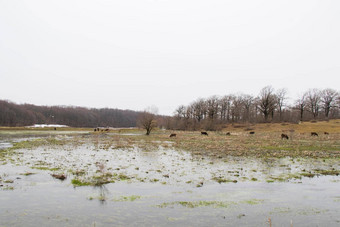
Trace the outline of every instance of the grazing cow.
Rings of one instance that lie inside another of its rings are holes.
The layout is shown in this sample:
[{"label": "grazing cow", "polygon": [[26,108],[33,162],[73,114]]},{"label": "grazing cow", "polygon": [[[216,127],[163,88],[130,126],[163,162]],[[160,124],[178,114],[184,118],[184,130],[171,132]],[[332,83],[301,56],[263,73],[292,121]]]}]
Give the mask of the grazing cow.
[{"label": "grazing cow", "polygon": [[315,132],[311,132],[311,136],[317,136],[319,135]]},{"label": "grazing cow", "polygon": [[109,131],[108,127],[106,130],[105,128],[105,131]]},{"label": "grazing cow", "polygon": [[98,130],[95,128],[94,131],[95,132]]},{"label": "grazing cow", "polygon": [[324,132],[325,135],[329,135],[329,133],[328,132]]},{"label": "grazing cow", "polygon": [[177,134],[173,133],[171,134],[170,135],[170,139],[172,137],[176,137],[176,135]]},{"label": "grazing cow", "polygon": [[254,133],[256,132],[253,131],[249,132],[249,134],[256,134]]},{"label": "grazing cow", "polygon": [[289,138],[287,134],[281,134],[281,139],[287,139],[288,141]]},{"label": "grazing cow", "polygon": [[54,130],[57,130],[55,126]]},{"label": "grazing cow", "polygon": [[227,132],[226,135],[229,136],[232,134],[229,132]]},{"label": "grazing cow", "polygon": [[201,135],[204,135],[208,136],[208,133],[204,131],[203,132],[202,130]]}]

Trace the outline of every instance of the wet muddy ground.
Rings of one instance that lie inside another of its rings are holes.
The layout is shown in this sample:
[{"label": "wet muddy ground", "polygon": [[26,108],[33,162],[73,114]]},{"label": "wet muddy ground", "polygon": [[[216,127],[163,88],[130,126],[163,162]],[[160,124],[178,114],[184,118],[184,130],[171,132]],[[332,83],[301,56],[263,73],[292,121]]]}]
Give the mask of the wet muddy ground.
[{"label": "wet muddy ground", "polygon": [[[141,134],[130,135],[77,133],[47,133],[33,135],[18,133],[1,135],[0,142],[0,226],[34,226],[38,225],[61,226],[171,226],[175,225],[186,226],[271,226],[340,226],[340,220],[340,163],[338,158],[283,157],[281,158],[220,155],[206,155],[204,151],[194,152],[175,148],[175,140],[153,140]],[[138,137],[139,143],[134,142],[133,136]]]}]

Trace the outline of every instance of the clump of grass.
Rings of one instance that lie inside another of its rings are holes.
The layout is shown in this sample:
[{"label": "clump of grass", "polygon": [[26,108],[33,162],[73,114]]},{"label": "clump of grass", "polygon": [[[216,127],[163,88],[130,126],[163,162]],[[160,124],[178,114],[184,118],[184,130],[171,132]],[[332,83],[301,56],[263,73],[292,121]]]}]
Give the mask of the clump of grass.
[{"label": "clump of grass", "polygon": [[236,204],[235,202],[231,202],[215,201],[175,201],[177,202],[163,203],[157,206],[161,208],[169,207],[172,207],[176,205],[180,205],[184,207],[190,208],[194,208],[201,207],[211,206],[215,208],[228,208],[231,206]]},{"label": "clump of grass", "polygon": [[14,190],[14,187],[12,186],[6,186],[2,187],[2,190]]},{"label": "clump of grass", "polygon": [[251,205],[257,205],[263,202],[265,200],[257,199],[253,199],[249,200],[245,200],[240,203],[243,203]]},{"label": "clump of grass", "polygon": [[322,175],[327,175],[338,176],[340,174],[340,170],[337,170],[333,169],[329,170],[315,169],[316,172]]},{"label": "clump of grass", "polygon": [[43,170],[56,171],[60,170],[60,168],[53,168],[42,166],[37,166],[35,167],[30,167],[33,169]]},{"label": "clump of grass", "polygon": [[73,186],[77,187],[82,186],[88,186],[92,185],[91,182],[82,181],[78,179],[72,179],[71,182],[73,185]]},{"label": "clump of grass", "polygon": [[37,174],[35,173],[30,172],[27,172],[19,174],[22,175],[27,176]]},{"label": "clump of grass", "polygon": [[214,177],[211,179],[221,184],[222,183],[228,183],[232,182],[233,183],[237,183],[237,180],[233,180],[227,179],[220,177]]},{"label": "clump of grass", "polygon": [[113,199],[113,201],[120,202],[133,202],[133,201],[141,199],[141,196],[137,195],[132,195],[130,196],[122,196],[117,199]]},{"label": "clump of grass", "polygon": [[132,178],[122,173],[120,173],[117,177],[117,179],[124,181],[125,180],[129,180]]},{"label": "clump of grass", "polygon": [[300,172],[301,176],[306,177],[312,178],[317,175],[313,173],[301,173]]}]

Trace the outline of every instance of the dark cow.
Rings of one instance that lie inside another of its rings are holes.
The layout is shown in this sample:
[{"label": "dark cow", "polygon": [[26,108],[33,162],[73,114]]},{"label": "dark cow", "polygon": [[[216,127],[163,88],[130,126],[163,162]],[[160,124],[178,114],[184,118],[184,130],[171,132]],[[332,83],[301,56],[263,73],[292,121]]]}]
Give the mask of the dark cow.
[{"label": "dark cow", "polygon": [[289,138],[287,134],[281,134],[281,139],[287,139],[288,141]]},{"label": "dark cow", "polygon": [[177,134],[174,133],[170,134],[169,138],[170,137],[171,138],[172,137],[176,137],[176,135]]},{"label": "dark cow", "polygon": [[317,136],[319,135],[315,132],[311,132],[311,136]]},{"label": "dark cow", "polygon": [[329,135],[329,133],[328,132],[324,132],[325,135]]},{"label": "dark cow", "polygon": [[106,130],[105,128],[105,131],[109,131],[108,127]]},{"label": "dark cow", "polygon": [[204,131],[203,132],[202,130],[201,135],[204,135],[208,136],[208,133]]},{"label": "dark cow", "polygon": [[256,134],[254,133],[256,132],[253,131],[249,132],[249,134]]},{"label": "dark cow", "polygon": [[229,136],[232,134],[229,132],[227,132],[226,135]]}]

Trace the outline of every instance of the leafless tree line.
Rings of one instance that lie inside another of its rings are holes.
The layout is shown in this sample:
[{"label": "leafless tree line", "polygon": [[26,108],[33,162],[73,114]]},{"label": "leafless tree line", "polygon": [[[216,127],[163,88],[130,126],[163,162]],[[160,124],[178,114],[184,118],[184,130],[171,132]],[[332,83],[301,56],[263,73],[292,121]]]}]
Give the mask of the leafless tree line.
[{"label": "leafless tree line", "polygon": [[328,88],[323,90],[315,89],[310,89],[302,94],[293,104],[288,104],[287,89],[280,89],[276,90],[270,86],[265,86],[256,97],[246,94],[230,94],[222,97],[214,96],[205,99],[201,98],[198,99],[187,106],[181,105],[176,109],[172,118],[165,119],[165,127],[170,129],[191,130],[205,129],[206,130],[218,130],[223,124],[230,123],[246,123],[269,122],[296,122],[310,120],[316,120],[336,118],[340,118],[340,97],[339,92]]},{"label": "leafless tree line", "polygon": [[0,100],[0,126],[27,126],[35,124],[58,124],[67,125],[73,127],[108,127],[106,126],[115,127],[135,127],[137,123],[137,118],[141,112],[139,112],[128,110],[124,110],[105,108],[100,109],[79,107],[61,106],[39,106],[28,104],[19,105],[5,100]]}]

